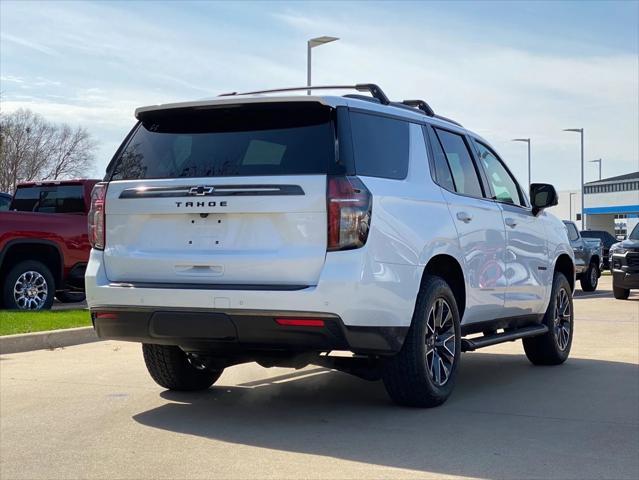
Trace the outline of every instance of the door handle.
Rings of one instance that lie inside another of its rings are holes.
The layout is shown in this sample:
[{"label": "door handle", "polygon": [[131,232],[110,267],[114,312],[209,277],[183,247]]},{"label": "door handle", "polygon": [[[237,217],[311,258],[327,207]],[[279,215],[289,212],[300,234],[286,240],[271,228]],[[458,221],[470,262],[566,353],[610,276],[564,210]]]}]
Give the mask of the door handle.
[{"label": "door handle", "polygon": [[472,216],[466,212],[462,211],[456,213],[456,215],[457,219],[465,223],[469,223],[472,219]]},{"label": "door handle", "polygon": [[516,227],[517,223],[513,218],[506,218],[505,220],[505,224],[511,228],[512,228]]}]

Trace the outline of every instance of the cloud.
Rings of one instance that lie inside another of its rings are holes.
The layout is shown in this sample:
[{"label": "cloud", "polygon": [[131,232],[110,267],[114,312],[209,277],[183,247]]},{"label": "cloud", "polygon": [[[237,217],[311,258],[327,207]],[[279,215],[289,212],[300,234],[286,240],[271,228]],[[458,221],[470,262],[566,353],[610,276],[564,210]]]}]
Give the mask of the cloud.
[{"label": "cloud", "polygon": [[55,56],[60,56],[60,53],[53,49],[47,46],[20,37],[5,33],[0,34],[0,39],[12,43],[19,45],[46,55]]}]

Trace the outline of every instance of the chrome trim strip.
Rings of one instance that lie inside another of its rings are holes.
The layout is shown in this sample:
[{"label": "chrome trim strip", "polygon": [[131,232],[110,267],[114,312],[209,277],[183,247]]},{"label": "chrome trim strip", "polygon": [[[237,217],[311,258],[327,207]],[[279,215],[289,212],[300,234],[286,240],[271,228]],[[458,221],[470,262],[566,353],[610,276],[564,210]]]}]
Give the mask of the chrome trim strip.
[{"label": "chrome trim strip", "polygon": [[[306,195],[301,186],[297,185],[208,185],[204,187],[213,189],[199,196],[271,196]],[[143,186],[126,189],[120,193],[119,198],[123,199],[138,198],[163,198],[190,197],[195,195],[191,191],[198,188],[198,185],[189,185],[187,186],[153,187],[147,187]]]}]

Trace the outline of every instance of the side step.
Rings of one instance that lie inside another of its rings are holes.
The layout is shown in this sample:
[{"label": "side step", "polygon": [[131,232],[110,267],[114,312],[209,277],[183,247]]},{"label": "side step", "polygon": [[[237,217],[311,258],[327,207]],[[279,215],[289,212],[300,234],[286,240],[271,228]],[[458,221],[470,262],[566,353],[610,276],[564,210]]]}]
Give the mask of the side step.
[{"label": "side step", "polygon": [[462,352],[470,351],[489,346],[505,342],[538,335],[546,333],[549,328],[545,325],[534,325],[504,332],[471,339],[464,338],[461,340]]}]

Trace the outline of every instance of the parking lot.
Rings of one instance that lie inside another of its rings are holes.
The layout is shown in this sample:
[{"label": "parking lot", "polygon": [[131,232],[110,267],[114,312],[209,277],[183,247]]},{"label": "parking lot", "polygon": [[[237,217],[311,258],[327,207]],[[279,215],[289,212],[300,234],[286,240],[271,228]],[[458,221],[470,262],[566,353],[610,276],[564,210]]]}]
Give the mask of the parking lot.
[{"label": "parking lot", "polygon": [[427,410],[400,408],[390,403],[381,383],[371,383],[340,373],[312,366],[303,370],[265,369],[253,364],[228,368],[216,386],[204,393],[180,394],[164,391],[147,376],[138,344],[102,342],[55,350],[0,356],[0,478],[381,478],[637,478],[639,471],[639,294],[634,292],[629,301],[613,300],[609,277],[603,277],[599,291],[585,296],[579,289],[575,299],[576,327],[571,359],[561,367],[533,367],[526,359],[519,341],[464,355],[455,393],[443,407]]}]

